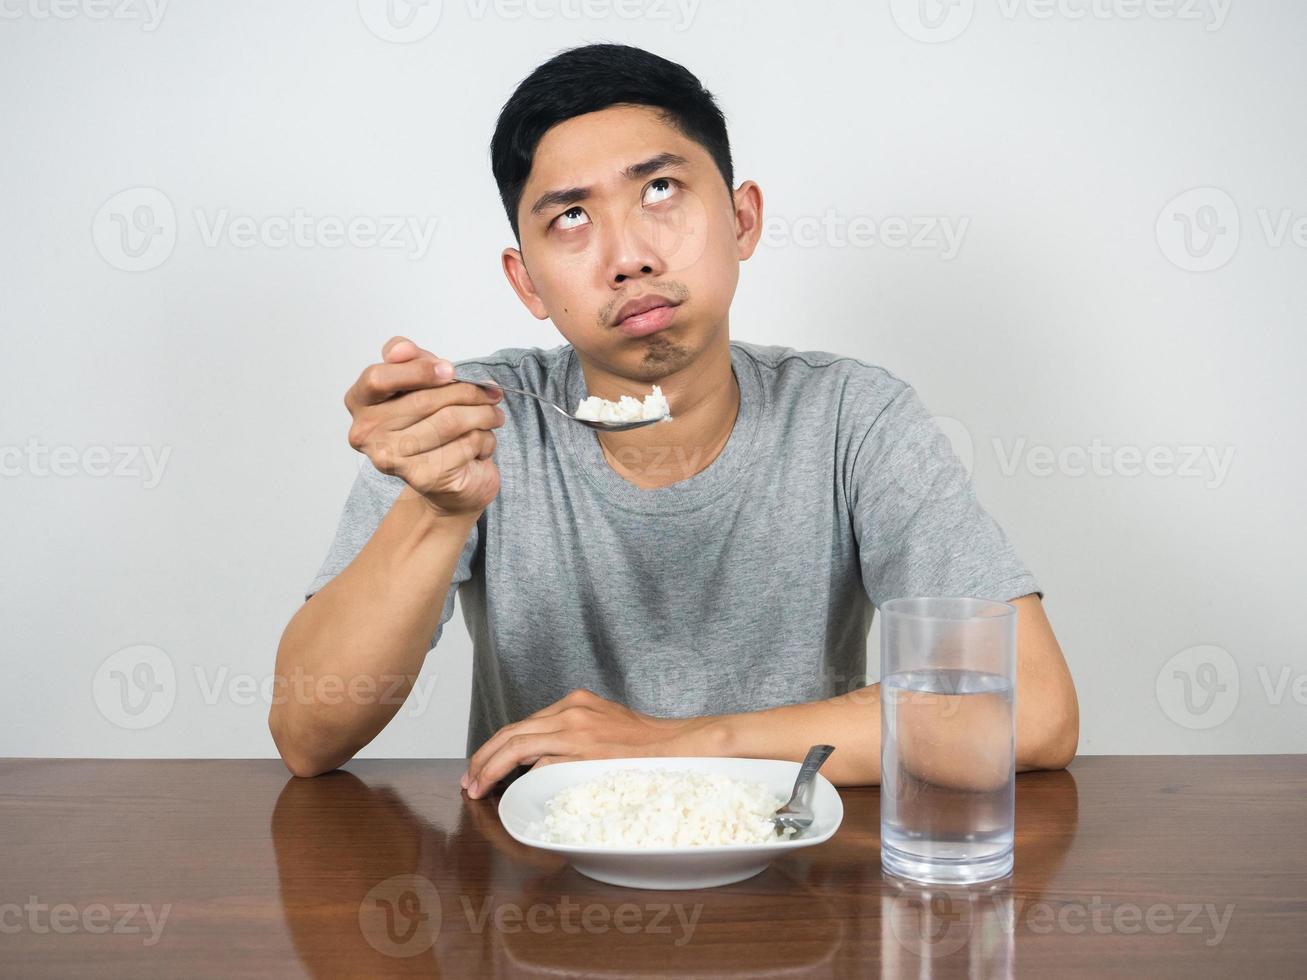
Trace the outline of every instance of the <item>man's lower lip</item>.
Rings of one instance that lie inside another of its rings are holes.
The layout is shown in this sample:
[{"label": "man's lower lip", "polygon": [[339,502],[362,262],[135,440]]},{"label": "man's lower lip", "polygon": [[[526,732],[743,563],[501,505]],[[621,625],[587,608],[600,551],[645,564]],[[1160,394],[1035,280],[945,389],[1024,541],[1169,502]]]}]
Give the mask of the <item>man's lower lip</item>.
[{"label": "man's lower lip", "polygon": [[640,314],[628,317],[618,324],[618,329],[627,336],[634,337],[644,336],[662,329],[669,325],[675,314],[675,307],[661,306]]}]

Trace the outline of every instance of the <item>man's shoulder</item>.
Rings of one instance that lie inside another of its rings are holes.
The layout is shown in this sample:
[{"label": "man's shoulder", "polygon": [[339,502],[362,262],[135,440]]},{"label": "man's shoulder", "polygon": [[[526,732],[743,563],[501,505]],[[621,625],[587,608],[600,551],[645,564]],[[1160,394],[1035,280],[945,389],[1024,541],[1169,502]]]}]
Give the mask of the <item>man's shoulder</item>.
[{"label": "man's shoulder", "polygon": [[486,355],[454,360],[456,372],[459,376],[474,380],[479,370],[491,380],[533,391],[543,391],[552,378],[556,378],[565,365],[571,349],[567,343],[551,348],[525,347],[514,347],[502,348]]},{"label": "man's shoulder", "polygon": [[859,416],[879,411],[911,386],[889,369],[855,356],[820,350],[801,350],[786,346],[757,344],[733,339],[732,346],[748,357],[757,367],[764,386],[777,403],[797,410],[806,408],[834,414],[846,415],[841,409],[852,409]]}]

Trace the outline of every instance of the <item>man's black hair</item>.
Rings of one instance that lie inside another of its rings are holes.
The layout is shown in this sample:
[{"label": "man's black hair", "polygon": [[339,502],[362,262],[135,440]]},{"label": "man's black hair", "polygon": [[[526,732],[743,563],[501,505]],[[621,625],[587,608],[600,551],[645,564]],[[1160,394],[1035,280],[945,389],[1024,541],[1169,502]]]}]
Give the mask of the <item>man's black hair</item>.
[{"label": "man's black hair", "polygon": [[564,50],[538,67],[518,86],[500,113],[491,143],[492,171],[515,238],[521,243],[517,211],[539,141],[551,127],[568,119],[619,104],[642,105],[658,109],[664,121],[701,146],[712,156],[729,190],[733,192],[733,169],[725,119],[710,92],[684,67],[637,47],[600,42]]}]

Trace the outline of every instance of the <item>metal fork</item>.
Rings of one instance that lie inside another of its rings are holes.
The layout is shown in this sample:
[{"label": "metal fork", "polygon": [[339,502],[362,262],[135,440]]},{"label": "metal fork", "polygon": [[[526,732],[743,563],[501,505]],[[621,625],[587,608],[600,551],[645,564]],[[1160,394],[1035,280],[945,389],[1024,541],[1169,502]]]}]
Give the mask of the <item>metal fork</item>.
[{"label": "metal fork", "polygon": [[537,394],[519,389],[501,385],[491,381],[453,377],[451,381],[459,381],[483,387],[491,387],[510,392],[526,395],[539,401],[558,412],[570,420],[594,429],[616,432],[639,428],[662,421],[664,417],[626,422],[609,422],[579,418],[560,406]]},{"label": "metal fork", "polygon": [[796,833],[810,827],[814,819],[812,800],[814,780],[819,769],[834,750],[834,745],[813,745],[809,750],[799,770],[790,800],[773,814],[773,822],[778,834],[787,829],[793,829]]}]

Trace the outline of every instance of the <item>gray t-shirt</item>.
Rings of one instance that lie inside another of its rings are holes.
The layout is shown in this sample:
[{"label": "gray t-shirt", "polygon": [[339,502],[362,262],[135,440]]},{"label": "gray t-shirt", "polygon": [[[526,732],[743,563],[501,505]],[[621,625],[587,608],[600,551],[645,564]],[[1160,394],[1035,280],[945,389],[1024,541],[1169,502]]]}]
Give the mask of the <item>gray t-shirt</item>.
[{"label": "gray t-shirt", "polygon": [[[966,471],[910,386],[884,369],[847,356],[732,341],[730,358],[740,391],[739,415],[723,451],[705,470],[665,487],[647,491],[623,479],[608,463],[595,433],[522,396],[505,394],[506,423],[496,431],[501,488],[467,539],[431,645],[435,648],[458,594],[473,643],[474,671],[467,749],[470,754],[503,725],[543,708],[579,686],[656,716],[681,717],[751,710],[830,697],[866,684],[866,645],[874,605],[908,595],[962,595],[1005,600],[1041,591],[1000,528],[979,503]],[[572,409],[587,394],[580,364],[570,344],[550,349],[503,349],[487,357],[456,362],[458,373],[530,390]],[[364,456],[327,558],[306,592],[311,595],[347,566],[367,542],[404,485],[399,478],[380,474]],[[670,450],[662,463],[671,475],[691,472],[695,461]],[[657,445],[658,425],[646,430],[652,447]]]}]

